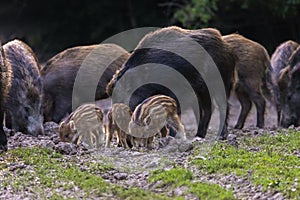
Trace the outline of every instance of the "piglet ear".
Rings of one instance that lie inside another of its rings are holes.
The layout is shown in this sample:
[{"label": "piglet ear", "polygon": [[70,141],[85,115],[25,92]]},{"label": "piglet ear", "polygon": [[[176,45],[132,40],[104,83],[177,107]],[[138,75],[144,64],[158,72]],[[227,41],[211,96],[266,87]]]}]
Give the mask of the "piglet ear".
[{"label": "piglet ear", "polygon": [[61,128],[65,125],[65,121],[63,121],[59,124],[59,128]]},{"label": "piglet ear", "polygon": [[72,120],[69,122],[71,130],[75,132],[77,130],[75,124],[73,120]]}]

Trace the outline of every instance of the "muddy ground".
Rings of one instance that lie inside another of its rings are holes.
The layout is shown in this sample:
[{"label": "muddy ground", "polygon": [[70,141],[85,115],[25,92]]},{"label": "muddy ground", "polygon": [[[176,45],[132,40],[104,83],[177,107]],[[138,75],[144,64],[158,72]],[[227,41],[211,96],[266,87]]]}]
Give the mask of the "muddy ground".
[{"label": "muddy ground", "polygon": [[[5,130],[9,136],[8,148],[11,149],[18,147],[39,146],[54,149],[68,157],[79,157],[78,162],[78,166],[87,161],[97,160],[103,162],[109,162],[114,164],[114,170],[100,174],[103,178],[112,183],[116,183],[123,186],[132,186],[148,190],[159,192],[163,188],[156,188],[156,184],[150,184],[146,181],[150,172],[155,169],[167,169],[172,167],[175,163],[180,166],[187,166],[187,156],[193,154],[192,146],[194,142],[206,142],[203,140],[192,140],[183,144],[179,144],[170,139],[162,141],[156,141],[157,149],[150,152],[141,152],[129,150],[125,150],[122,148],[101,149],[101,152],[97,151],[90,151],[81,146],[76,146],[72,144],[64,143],[60,142],[57,133],[58,128],[56,124],[51,122],[45,124],[45,135],[36,138],[20,133],[15,133],[9,130]],[[199,181],[216,183],[225,188],[233,188],[234,196],[238,199],[284,199],[283,195],[275,191],[264,191],[261,187],[257,187],[252,184],[248,178],[242,178],[235,175],[229,175],[220,177],[219,175],[204,174],[194,169],[191,169],[197,177]],[[255,108],[253,108],[250,115],[247,120],[245,126],[244,131],[234,131],[230,129],[230,134],[227,142],[234,143],[241,137],[255,137],[264,131],[255,128]],[[0,189],[0,199],[32,199],[39,197],[29,191],[17,193],[15,193],[10,186]],[[239,111],[239,104],[233,96],[230,100],[230,106],[231,104],[229,127],[233,126],[237,119]],[[183,113],[182,119],[187,131],[192,136],[195,132],[194,118],[190,112]],[[268,107],[266,118],[266,126],[268,130],[274,128],[276,121],[276,112],[273,108]],[[218,117],[214,115],[210,127],[210,132],[215,132]],[[108,109],[109,105],[109,101],[105,100],[97,103]],[[192,195],[187,195],[185,199],[198,199]],[[175,191],[167,191],[171,193],[181,193],[180,188]],[[22,167],[25,171],[27,167]],[[20,166],[14,166],[17,168]]]}]

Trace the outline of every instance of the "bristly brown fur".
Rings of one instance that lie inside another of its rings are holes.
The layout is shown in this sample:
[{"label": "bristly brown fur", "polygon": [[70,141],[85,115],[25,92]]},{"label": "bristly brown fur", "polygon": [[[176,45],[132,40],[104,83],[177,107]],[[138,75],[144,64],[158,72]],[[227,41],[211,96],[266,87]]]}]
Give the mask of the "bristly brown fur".
[{"label": "bristly brown fur", "polygon": [[11,86],[9,90],[6,105],[6,125],[8,128],[12,128],[16,131],[19,131],[36,136],[39,134],[43,134],[43,118],[41,109],[42,99],[43,94],[40,73],[40,68],[37,57],[29,46],[23,42],[19,40],[14,40],[7,43],[3,46],[4,52],[6,59],[10,66],[13,75],[9,78]]},{"label": "bristly brown fur", "polygon": [[293,53],[297,48],[299,45],[298,43],[290,40],[284,42],[277,47],[271,58],[271,64],[273,69],[274,75],[274,81],[273,79],[274,87],[274,96],[276,97],[277,117],[277,122],[279,126],[281,124],[282,108],[286,103],[284,99],[285,99],[287,90],[287,86],[286,85],[288,81],[287,76],[287,72],[289,69],[289,62],[290,58]]},{"label": "bristly brown fur", "polygon": [[[95,100],[103,99],[108,97],[105,90],[107,84],[112,78],[116,71],[121,68],[122,64],[126,61],[130,54],[120,46],[113,44],[98,44],[100,45],[80,46],[67,49],[59,53],[47,61],[41,72],[45,95],[43,109],[44,107],[44,115],[45,121],[54,121],[58,123],[66,114],[72,112],[72,101],[73,89],[78,70],[84,70],[82,75],[87,78],[82,78],[82,82],[80,84],[84,87],[90,88],[91,82],[91,77],[95,77],[99,70],[100,69],[106,69],[101,77],[97,77],[98,84],[95,95]],[[116,59],[111,63],[107,63],[109,57]],[[90,67],[85,70],[85,68],[80,68],[82,65]],[[75,102],[79,105],[85,102]],[[86,91],[82,91],[82,95],[83,97]]]},{"label": "bristly brown fur", "polygon": [[5,112],[4,108],[7,100],[8,95],[11,85],[13,75],[12,72],[11,66],[9,62],[7,62],[6,56],[4,52],[3,48],[0,41],[0,150],[6,150],[7,148],[7,140],[6,135],[3,129],[4,112]]},{"label": "bristly brown fur", "polygon": [[280,101],[280,109],[278,114],[280,115],[279,125],[285,128],[289,127],[291,125],[300,126],[300,103],[299,105],[300,98],[300,94],[299,90],[300,86],[300,46],[298,46],[292,53],[288,61],[288,65],[280,71],[279,77],[277,82],[279,91],[278,94]]},{"label": "bristly brown fur", "polygon": [[256,126],[261,128],[264,126],[265,102],[265,96],[273,103],[273,87],[272,76],[273,74],[269,56],[266,50],[263,46],[258,43],[244,37],[238,34],[230,34],[232,35],[223,36],[223,38],[231,47],[233,51],[236,55],[238,57],[238,61],[236,62],[237,78],[235,84],[234,89],[239,100],[241,104],[241,112],[238,120],[234,128],[240,129],[243,127],[247,116],[249,112],[253,101],[257,109],[257,122]]}]

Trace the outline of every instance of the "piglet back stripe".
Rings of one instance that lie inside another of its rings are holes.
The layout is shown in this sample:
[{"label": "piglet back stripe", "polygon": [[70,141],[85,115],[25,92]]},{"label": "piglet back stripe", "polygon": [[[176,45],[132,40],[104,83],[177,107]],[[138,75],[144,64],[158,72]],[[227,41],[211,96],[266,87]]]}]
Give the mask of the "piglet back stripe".
[{"label": "piglet back stripe", "polygon": [[101,121],[103,117],[103,113],[101,109],[92,104],[84,104],[76,109],[70,116],[71,116],[69,120],[67,121],[74,120],[76,124],[76,122],[82,119],[89,120],[98,120],[100,118]]},{"label": "piglet back stripe", "polygon": [[[170,97],[163,95],[157,95],[150,97],[145,100],[140,104],[137,106],[133,114],[133,118],[132,119],[135,123],[140,124],[144,121],[143,120],[153,115],[157,116],[158,118],[162,118],[170,109],[171,107],[171,110],[177,110],[177,108],[176,101]],[[165,109],[169,108],[168,109],[168,110]]]}]

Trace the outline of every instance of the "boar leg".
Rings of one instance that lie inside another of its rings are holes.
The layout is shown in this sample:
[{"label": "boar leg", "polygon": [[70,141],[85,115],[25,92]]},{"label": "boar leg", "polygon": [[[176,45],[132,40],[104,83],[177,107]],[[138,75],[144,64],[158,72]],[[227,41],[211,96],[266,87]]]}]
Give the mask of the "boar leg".
[{"label": "boar leg", "polygon": [[167,137],[168,133],[168,130],[166,126],[165,126],[161,129],[160,133],[160,137]]},{"label": "boar leg", "polygon": [[149,137],[147,140],[146,138],[147,142],[147,148],[151,150],[152,149],[154,148],[154,138],[156,137],[153,136]]},{"label": "boar leg", "polygon": [[128,134],[126,134],[126,143],[129,148],[132,148],[133,146],[132,141],[132,137],[134,137]]},{"label": "boar leg", "polygon": [[235,88],[236,95],[241,105],[241,111],[238,120],[237,124],[235,126],[236,129],[240,129],[243,128],[245,121],[247,116],[250,111],[252,104],[250,100],[248,95],[240,85],[237,85],[236,90]]},{"label": "boar leg", "polygon": [[6,112],[5,115],[5,127],[9,129],[12,129],[12,120],[11,116],[9,112]]},{"label": "boar leg", "polygon": [[[211,118],[212,110],[211,110],[212,108],[210,96],[207,90],[207,94],[205,93],[201,94],[202,96],[197,95],[199,104],[200,112],[200,121],[198,118],[197,121],[199,122],[196,136],[197,137],[205,138],[210,120]],[[197,109],[193,108],[194,109],[194,113],[196,113],[195,110]],[[197,116],[196,117],[197,119]]]},{"label": "boar leg", "polygon": [[114,131],[113,126],[110,120],[108,120],[108,123],[106,127],[106,145],[105,145],[108,149],[110,146],[110,144],[112,140],[115,129]]},{"label": "boar leg", "polygon": [[127,135],[124,131],[120,129],[119,132],[119,141],[121,144],[123,148],[128,148],[127,141],[126,142]]},{"label": "boar leg", "polygon": [[1,107],[0,108],[0,123],[1,121],[0,128],[0,150],[7,150],[7,138],[5,133],[3,129],[3,113],[4,113]]},{"label": "boar leg", "polygon": [[252,93],[250,96],[252,101],[253,101],[256,107],[257,113],[257,124],[256,126],[260,128],[263,128],[264,124],[265,105],[266,103],[264,98],[261,93]]}]

